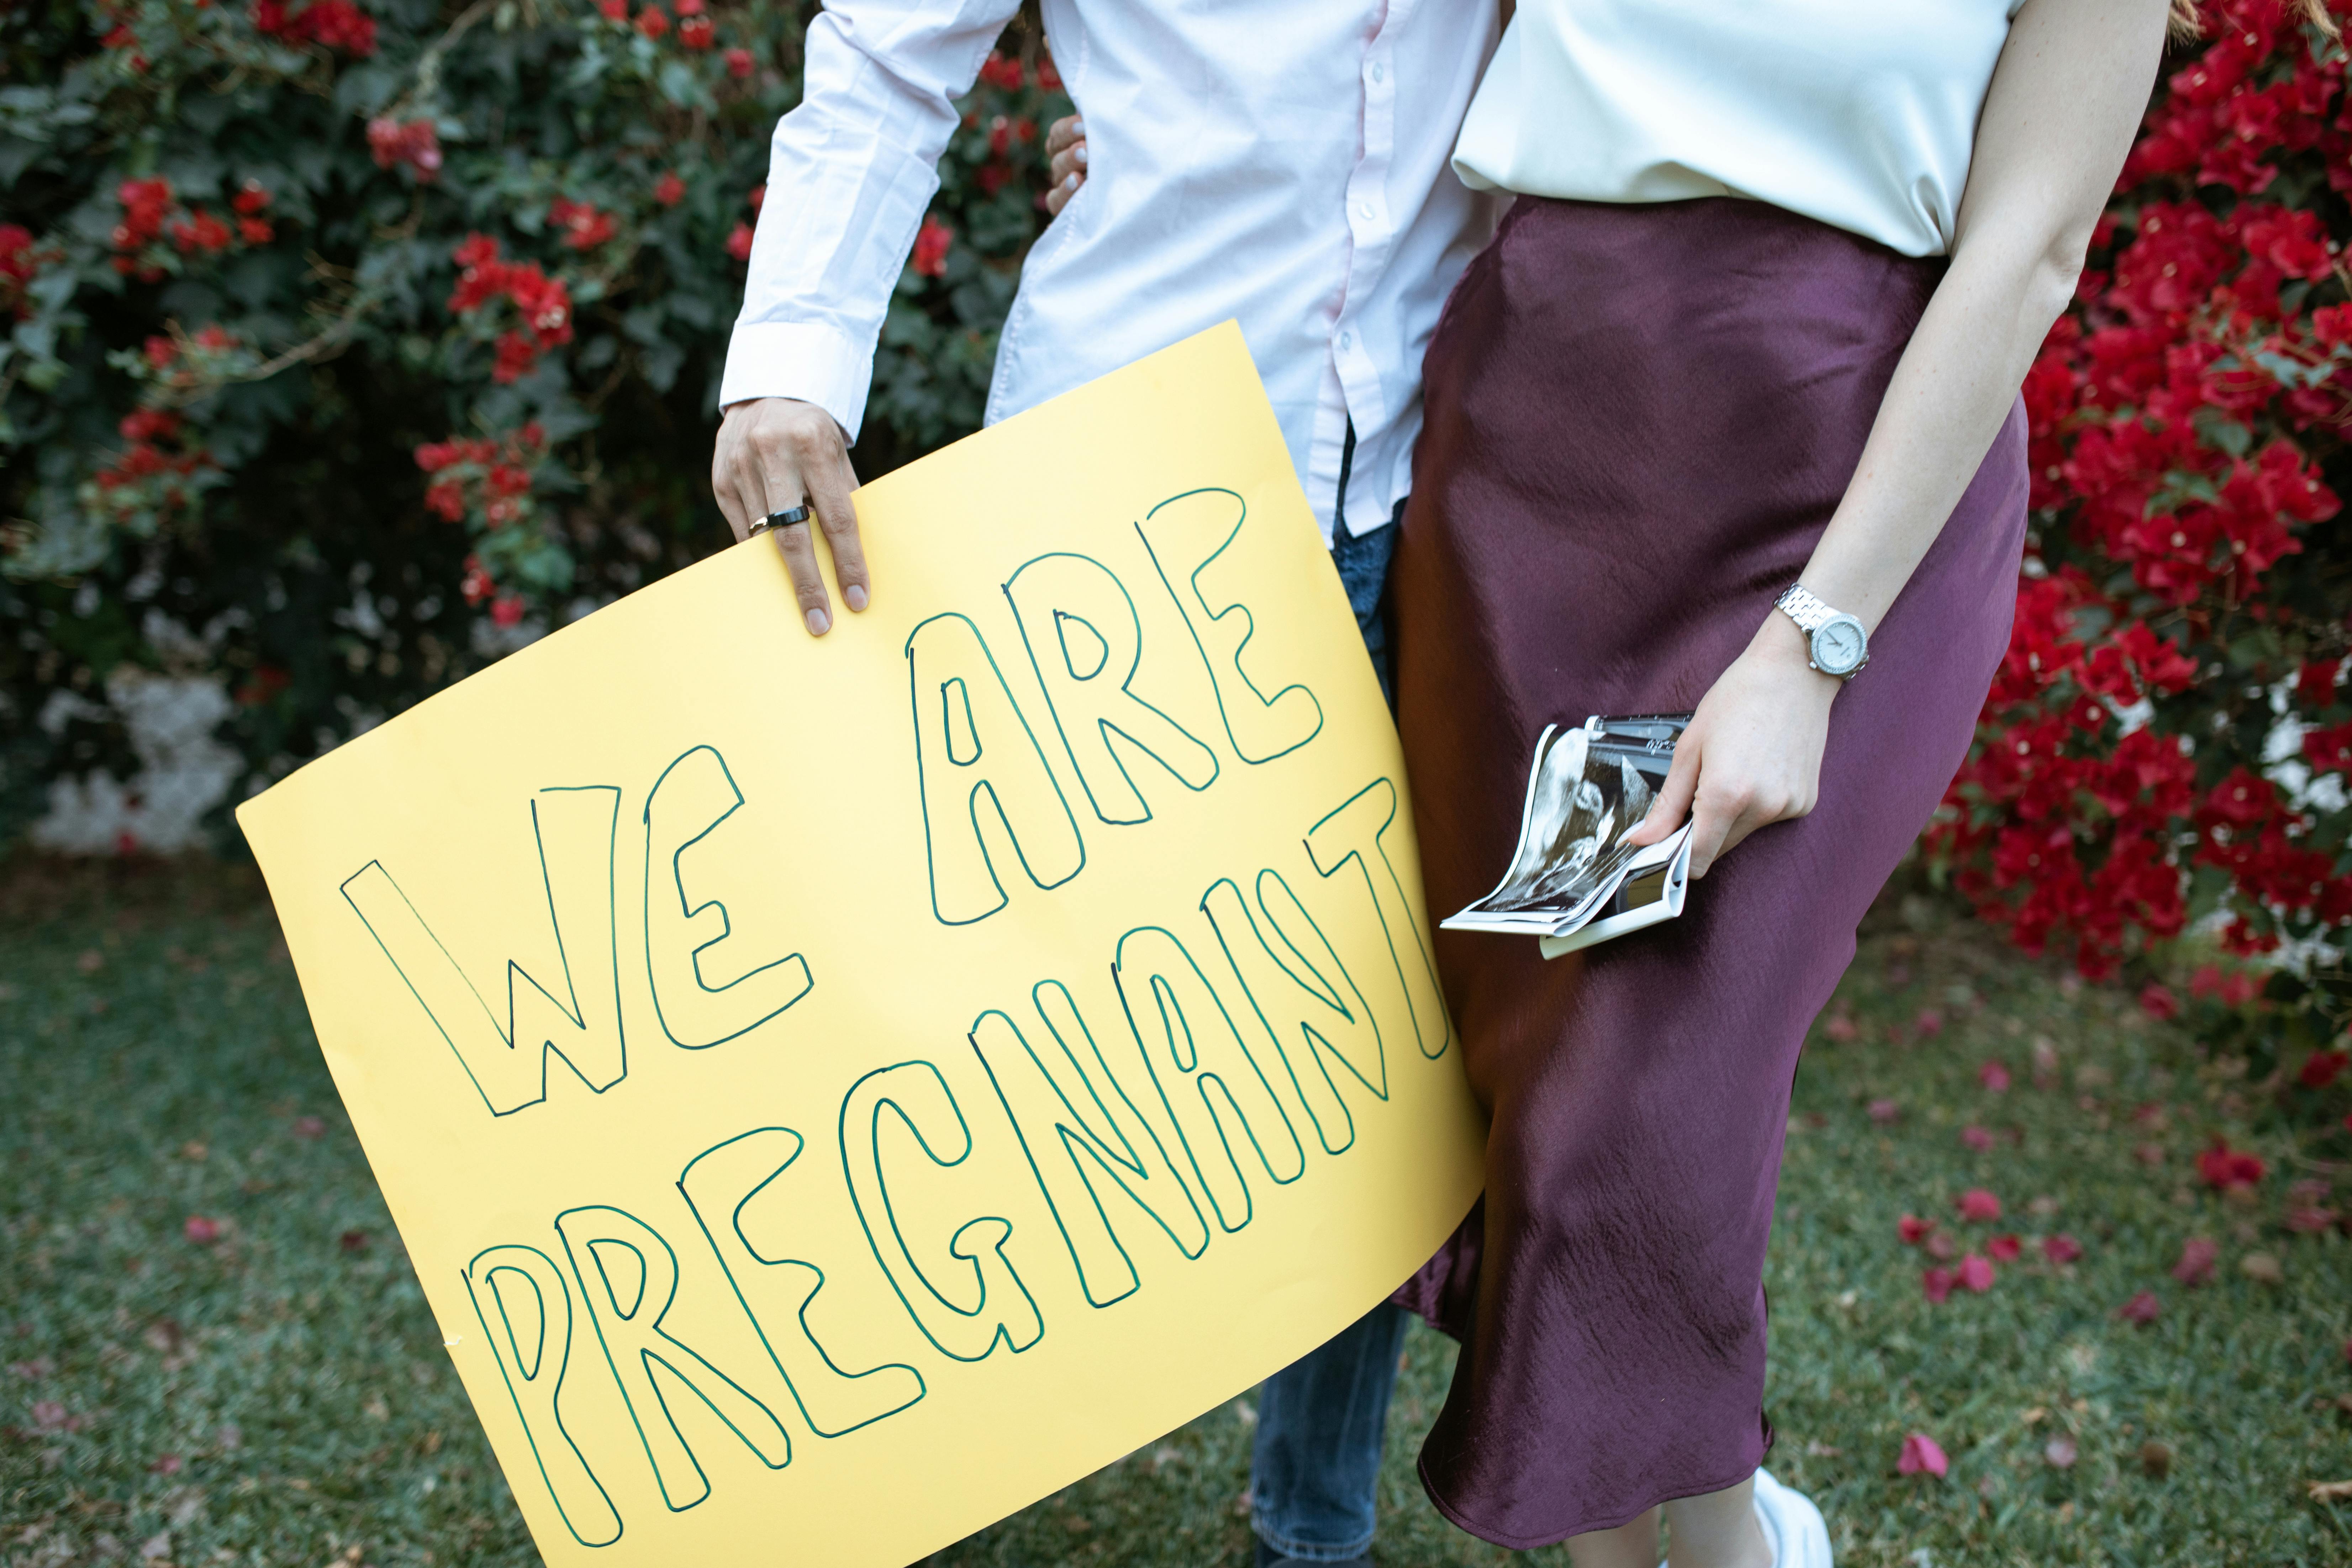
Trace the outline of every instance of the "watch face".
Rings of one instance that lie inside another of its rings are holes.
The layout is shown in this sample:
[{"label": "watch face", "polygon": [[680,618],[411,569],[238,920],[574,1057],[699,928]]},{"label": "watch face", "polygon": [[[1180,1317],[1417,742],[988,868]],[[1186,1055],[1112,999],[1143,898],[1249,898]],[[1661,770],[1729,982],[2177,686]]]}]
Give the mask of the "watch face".
[{"label": "watch face", "polygon": [[1860,666],[1864,654],[1865,639],[1860,625],[1849,617],[1842,616],[1822,626],[1814,635],[1812,640],[1813,661],[1825,672],[1842,676],[1852,672]]}]

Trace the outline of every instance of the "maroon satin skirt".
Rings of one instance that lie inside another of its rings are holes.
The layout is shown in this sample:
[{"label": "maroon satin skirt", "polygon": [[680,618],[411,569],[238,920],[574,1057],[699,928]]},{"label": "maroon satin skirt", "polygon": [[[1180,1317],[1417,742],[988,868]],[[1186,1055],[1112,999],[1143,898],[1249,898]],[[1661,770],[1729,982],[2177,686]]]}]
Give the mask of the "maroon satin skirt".
[{"label": "maroon satin skirt", "polygon": [[[1440,931],[1436,953],[1475,1089],[1492,1117],[1485,1198],[1454,1238],[1397,1297],[1464,1342],[1457,1373],[1420,1462],[1431,1499],[1457,1525],[1496,1544],[1525,1549],[1628,1521],[1656,1502],[1738,1484],[1765,1456],[1766,1305],[1761,1281],[1793,1076],[1804,1035],[1852,958],[1857,924],[1955,775],[2010,630],[2026,515],[2025,430],[2014,410],[1927,558],[1874,635],[1872,664],[1835,700],[1816,810],[1753,835],[1692,889],[1683,919],[1550,963],[1528,938]],[[1943,268],[1763,203],[1729,198],[1621,206],[1522,198],[1455,288],[1426,356],[1426,423],[1392,574],[1400,717],[1432,914],[1445,916],[1489,889],[1511,854],[1531,748],[1547,722],[1694,708],[1797,577],[1847,486],[1891,375]]]}]

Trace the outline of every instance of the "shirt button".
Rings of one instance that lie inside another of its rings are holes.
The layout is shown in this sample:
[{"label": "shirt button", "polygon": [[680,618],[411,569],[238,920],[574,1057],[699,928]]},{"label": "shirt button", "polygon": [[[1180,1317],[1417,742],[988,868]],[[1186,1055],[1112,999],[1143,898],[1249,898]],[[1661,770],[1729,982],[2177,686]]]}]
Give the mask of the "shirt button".
[{"label": "shirt button", "polygon": [[1368,221],[1374,216],[1374,206],[1369,200],[1360,202],[1358,210],[1360,216]]},{"label": "shirt button", "polygon": [[1370,74],[1371,81],[1376,85],[1385,81],[1385,69],[1383,64],[1376,63],[1370,67]]},{"label": "shirt button", "polygon": [[1352,331],[1343,331],[1339,336],[1339,345],[1343,352],[1352,349]]}]

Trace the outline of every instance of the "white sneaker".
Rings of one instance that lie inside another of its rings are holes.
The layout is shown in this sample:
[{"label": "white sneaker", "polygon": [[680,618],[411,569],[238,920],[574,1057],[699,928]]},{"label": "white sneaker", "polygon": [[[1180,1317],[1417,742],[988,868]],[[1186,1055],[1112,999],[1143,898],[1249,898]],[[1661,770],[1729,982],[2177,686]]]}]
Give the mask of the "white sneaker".
[{"label": "white sneaker", "polygon": [[1832,1568],[1832,1552],[1825,1521],[1818,1508],[1807,1496],[1780,1483],[1768,1470],[1759,1468],[1754,1476],[1754,1507],[1767,1542],[1773,1549],[1775,1568]]}]

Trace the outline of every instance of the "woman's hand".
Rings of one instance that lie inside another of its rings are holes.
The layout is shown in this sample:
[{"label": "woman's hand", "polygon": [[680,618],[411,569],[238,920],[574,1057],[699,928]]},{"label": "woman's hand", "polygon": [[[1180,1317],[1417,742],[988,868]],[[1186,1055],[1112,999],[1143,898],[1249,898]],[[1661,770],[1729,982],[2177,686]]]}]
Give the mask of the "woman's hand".
[{"label": "woman's hand", "polygon": [[1679,828],[1686,813],[1692,821],[1691,877],[1702,878],[1715,860],[1759,827],[1808,815],[1816,802],[1830,710],[1841,681],[1810,668],[1808,640],[1792,621],[1776,608],[1748,647],[1708,690],[1678,743],[1666,781],[1649,813],[1626,839],[1636,846],[1655,843]]},{"label": "woman's hand", "polygon": [[1076,115],[1061,119],[1050,126],[1045,147],[1050,156],[1049,171],[1054,183],[1044,197],[1049,216],[1056,216],[1085,182],[1087,175],[1087,151],[1083,120]]},{"label": "woman's hand", "polygon": [[845,602],[852,612],[862,612],[869,604],[870,585],[851,494],[857,484],[842,429],[827,411],[799,400],[772,397],[736,403],[726,409],[715,447],[712,483],[715,498],[739,542],[749,537],[751,524],[774,512],[807,503],[814,512],[814,526],[805,523],[769,531],[786,565],[806,627],[812,636],[824,636],[833,624],[829,599],[816,560],[813,534],[823,530]]}]

